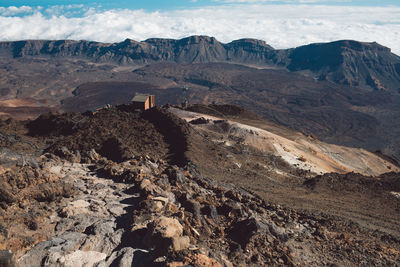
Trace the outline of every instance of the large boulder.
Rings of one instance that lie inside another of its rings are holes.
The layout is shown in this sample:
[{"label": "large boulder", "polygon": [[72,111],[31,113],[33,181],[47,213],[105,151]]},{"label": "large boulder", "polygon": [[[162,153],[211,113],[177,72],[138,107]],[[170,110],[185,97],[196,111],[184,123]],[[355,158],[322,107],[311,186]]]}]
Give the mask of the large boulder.
[{"label": "large boulder", "polygon": [[186,249],[190,246],[190,240],[188,236],[183,236],[183,227],[177,219],[163,216],[162,216],[150,223],[149,231],[145,238],[145,243],[150,247],[155,248],[155,253],[159,255],[166,255],[170,251],[178,251]]},{"label": "large boulder", "polygon": [[154,221],[153,226],[153,235],[155,236],[159,236],[165,238],[170,238],[174,237],[181,236],[183,232],[183,228],[179,221],[176,219],[163,216],[160,217]]}]

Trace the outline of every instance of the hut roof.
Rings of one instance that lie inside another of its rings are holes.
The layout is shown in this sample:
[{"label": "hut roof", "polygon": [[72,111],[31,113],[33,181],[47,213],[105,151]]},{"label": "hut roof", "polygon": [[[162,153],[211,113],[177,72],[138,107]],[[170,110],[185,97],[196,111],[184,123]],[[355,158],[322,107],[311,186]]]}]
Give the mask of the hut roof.
[{"label": "hut roof", "polygon": [[146,94],[137,94],[132,98],[132,102],[146,102],[146,100],[152,95]]}]

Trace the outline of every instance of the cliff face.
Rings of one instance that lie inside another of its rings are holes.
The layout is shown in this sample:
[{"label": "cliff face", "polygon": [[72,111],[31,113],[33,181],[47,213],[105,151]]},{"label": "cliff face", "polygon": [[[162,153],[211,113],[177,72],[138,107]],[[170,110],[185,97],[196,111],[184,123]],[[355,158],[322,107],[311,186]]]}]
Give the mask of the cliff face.
[{"label": "cliff face", "polygon": [[398,88],[400,77],[400,67],[399,69],[400,58],[391,52],[389,48],[380,45],[376,43],[364,43],[345,40],[347,41],[340,41],[324,44],[313,44],[297,48],[291,51],[288,57],[291,60],[287,68],[292,71],[302,71],[307,70],[313,72],[319,79],[332,81],[336,83],[364,87],[369,87],[378,90],[387,90],[391,88]]},{"label": "cliff face", "polygon": [[267,67],[279,67],[286,68],[291,71],[299,71],[315,77],[321,80],[326,80],[341,84],[357,86],[369,89],[397,91],[400,87],[400,57],[392,53],[390,49],[376,43],[366,43],[348,40],[302,46],[294,49],[276,50],[263,41],[254,39],[242,39],[223,44],[212,37],[204,36],[191,36],[180,40],[155,38],[140,42],[128,39],[122,42],[109,44],[96,42],[64,40],[55,41],[33,40],[0,43],[0,55],[17,58],[29,56],[76,57],[87,59],[94,62],[109,63],[124,65],[139,65],[163,62],[174,62],[184,64],[218,62],[227,62],[241,64],[249,64]]},{"label": "cliff face", "polygon": [[206,36],[192,36],[179,40],[154,38],[141,42],[128,39],[119,43],[107,44],[95,42],[66,40],[54,41],[32,40],[12,42],[4,42],[0,43],[0,48],[2,55],[6,55],[14,57],[34,56],[73,57],[82,57],[101,62],[110,62],[122,64],[134,64],[153,63],[162,61],[182,63],[219,62],[231,61],[240,63],[245,62],[259,63],[263,65],[275,50],[263,41],[248,39],[237,40],[227,44],[220,43],[215,38]]}]

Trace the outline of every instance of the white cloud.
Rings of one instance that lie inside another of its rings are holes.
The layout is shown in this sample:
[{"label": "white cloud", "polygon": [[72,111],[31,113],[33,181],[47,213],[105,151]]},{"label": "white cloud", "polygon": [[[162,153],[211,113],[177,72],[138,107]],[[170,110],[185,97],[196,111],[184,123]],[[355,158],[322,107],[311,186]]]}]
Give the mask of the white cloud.
[{"label": "white cloud", "polygon": [[45,13],[50,16],[61,16],[70,17],[84,14],[88,9],[82,4],[74,4],[72,5],[57,5],[51,6],[45,9]]},{"label": "white cloud", "polygon": [[33,12],[33,8],[28,6],[14,7],[16,6],[11,6],[9,7],[0,7],[0,16],[13,16],[22,14],[31,13]]},{"label": "white cloud", "polygon": [[142,40],[153,37],[174,38],[180,38],[192,35],[206,35],[213,36],[223,42],[246,37],[261,39],[276,48],[284,48],[293,47],[314,42],[324,42],[342,39],[353,39],[361,41],[375,41],[391,48],[396,53],[400,55],[400,7],[369,7],[289,5],[233,5],[206,7],[194,10],[186,10],[159,12],[147,12],[143,10],[118,10],[98,11],[91,9],[81,17],[67,17],[63,15],[56,15],[49,17],[37,11],[32,14],[21,17],[8,17],[4,15],[0,16],[0,40],[41,39],[82,39],[106,42],[117,42],[129,38],[137,40]]}]

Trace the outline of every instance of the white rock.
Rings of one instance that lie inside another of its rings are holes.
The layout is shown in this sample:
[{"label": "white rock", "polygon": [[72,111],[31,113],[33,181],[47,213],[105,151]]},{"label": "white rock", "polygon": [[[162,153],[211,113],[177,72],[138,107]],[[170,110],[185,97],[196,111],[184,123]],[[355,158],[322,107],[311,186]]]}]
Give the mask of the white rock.
[{"label": "white rock", "polygon": [[76,251],[60,258],[60,264],[61,262],[63,267],[91,267],[95,265],[97,263],[104,260],[107,256],[106,254],[94,251],[84,251],[78,250]]},{"label": "white rock", "polygon": [[70,217],[71,216],[80,214],[89,213],[89,209],[88,208],[90,205],[87,201],[83,200],[75,200],[77,201],[70,202],[67,207],[63,208],[61,212],[62,215],[66,217]]}]

